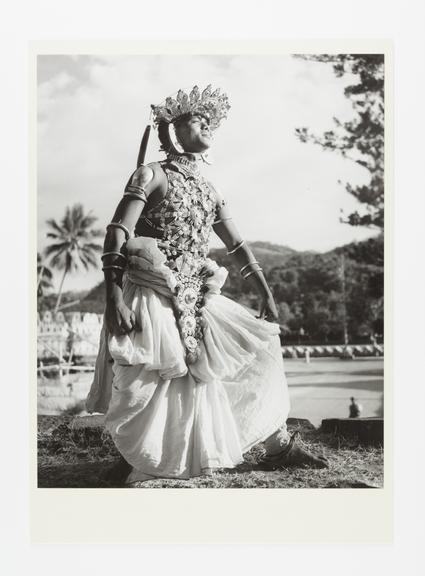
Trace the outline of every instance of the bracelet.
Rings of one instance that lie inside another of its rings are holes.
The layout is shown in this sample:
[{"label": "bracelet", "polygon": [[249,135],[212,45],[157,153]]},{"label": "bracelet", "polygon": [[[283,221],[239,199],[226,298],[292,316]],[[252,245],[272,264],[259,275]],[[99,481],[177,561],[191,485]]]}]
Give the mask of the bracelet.
[{"label": "bracelet", "polygon": [[254,270],[251,271],[244,275],[243,274],[243,279],[245,279],[249,277],[251,275],[258,272],[262,271],[262,269],[260,266],[258,269]]},{"label": "bracelet", "polygon": [[130,232],[126,226],[120,223],[119,223],[112,222],[108,224],[106,228],[107,230],[112,227],[121,229],[125,234],[126,239],[127,241],[130,237]]},{"label": "bracelet", "polygon": [[102,254],[101,259],[102,261],[106,256],[113,255],[115,255],[124,258],[125,261],[127,261],[127,257],[125,255],[118,251],[110,251]]},{"label": "bracelet", "polygon": [[122,266],[116,265],[106,265],[102,267],[102,271],[104,271],[110,269],[117,269],[122,270],[126,269]]},{"label": "bracelet", "polygon": [[229,255],[233,254],[242,247],[245,243],[245,242],[243,239],[237,246],[230,251],[227,251],[227,255]]},{"label": "bracelet", "polygon": [[123,197],[131,197],[140,200],[145,203],[147,202],[147,199],[141,195],[135,192],[125,192],[123,195]]},{"label": "bracelet", "polygon": [[244,266],[240,269],[240,270],[241,275],[243,271],[247,268],[253,265],[258,264],[259,266],[259,262],[254,260],[255,261],[250,262]]},{"label": "bracelet", "polygon": [[232,217],[229,216],[229,217],[220,218],[220,219],[214,221],[213,224],[214,225],[218,224],[222,222],[229,221],[227,220],[232,220]]},{"label": "bracelet", "polygon": [[125,192],[131,192],[139,194],[141,196],[145,196],[146,191],[144,187],[132,184],[127,184],[127,186],[125,188]]}]

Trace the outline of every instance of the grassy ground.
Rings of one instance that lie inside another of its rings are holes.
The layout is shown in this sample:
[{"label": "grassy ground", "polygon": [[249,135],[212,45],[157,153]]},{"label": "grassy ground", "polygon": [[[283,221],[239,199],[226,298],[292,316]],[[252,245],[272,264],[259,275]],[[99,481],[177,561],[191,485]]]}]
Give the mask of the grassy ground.
[{"label": "grassy ground", "polygon": [[[304,443],[314,452],[325,455],[329,459],[330,468],[325,470],[293,469],[269,472],[262,471],[258,464],[263,451],[261,445],[257,446],[245,455],[245,462],[233,470],[220,470],[209,476],[185,480],[158,479],[141,483],[133,487],[146,488],[365,488],[370,487],[377,488],[383,486],[383,449],[379,447],[365,447],[357,443],[321,433],[306,422],[293,420],[289,422],[290,430],[300,429]],[[110,436],[99,428],[80,430],[73,430],[70,425],[74,416],[38,416],[38,487],[43,488],[110,488],[119,487],[119,484],[103,479],[103,475],[119,458]]]}]

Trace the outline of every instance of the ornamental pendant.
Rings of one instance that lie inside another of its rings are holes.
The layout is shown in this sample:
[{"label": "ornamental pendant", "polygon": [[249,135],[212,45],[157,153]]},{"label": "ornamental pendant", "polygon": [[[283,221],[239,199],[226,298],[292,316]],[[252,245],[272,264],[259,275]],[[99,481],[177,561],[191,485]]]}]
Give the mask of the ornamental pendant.
[{"label": "ornamental pendant", "polygon": [[203,282],[201,277],[197,275],[187,275],[181,272],[176,272],[176,282],[175,303],[177,310],[177,321],[179,329],[186,352],[186,362],[190,364],[194,363],[198,358],[200,351],[199,343],[203,336],[201,321],[201,311],[204,301],[204,291]]}]

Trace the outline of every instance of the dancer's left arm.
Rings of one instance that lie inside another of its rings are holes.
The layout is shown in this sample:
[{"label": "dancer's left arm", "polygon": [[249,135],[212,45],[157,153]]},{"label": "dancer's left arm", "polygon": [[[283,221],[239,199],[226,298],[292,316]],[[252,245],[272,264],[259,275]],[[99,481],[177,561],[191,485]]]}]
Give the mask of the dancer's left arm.
[{"label": "dancer's left arm", "polygon": [[240,268],[242,276],[245,277],[247,282],[251,282],[260,294],[262,299],[262,303],[260,311],[260,318],[274,321],[278,319],[278,314],[274,298],[259,264],[251,250],[247,244],[242,238],[225,203],[217,192],[217,208],[216,212],[217,216],[213,229],[226,246],[228,253],[237,263]]}]

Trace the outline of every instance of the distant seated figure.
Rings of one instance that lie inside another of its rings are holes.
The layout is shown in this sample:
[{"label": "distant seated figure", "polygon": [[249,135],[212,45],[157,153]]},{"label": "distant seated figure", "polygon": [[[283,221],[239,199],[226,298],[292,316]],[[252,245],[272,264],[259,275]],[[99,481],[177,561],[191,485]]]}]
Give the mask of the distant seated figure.
[{"label": "distant seated figure", "polygon": [[360,417],[362,409],[362,407],[360,404],[356,402],[354,397],[351,397],[351,402],[349,406],[349,418],[356,418]]}]

